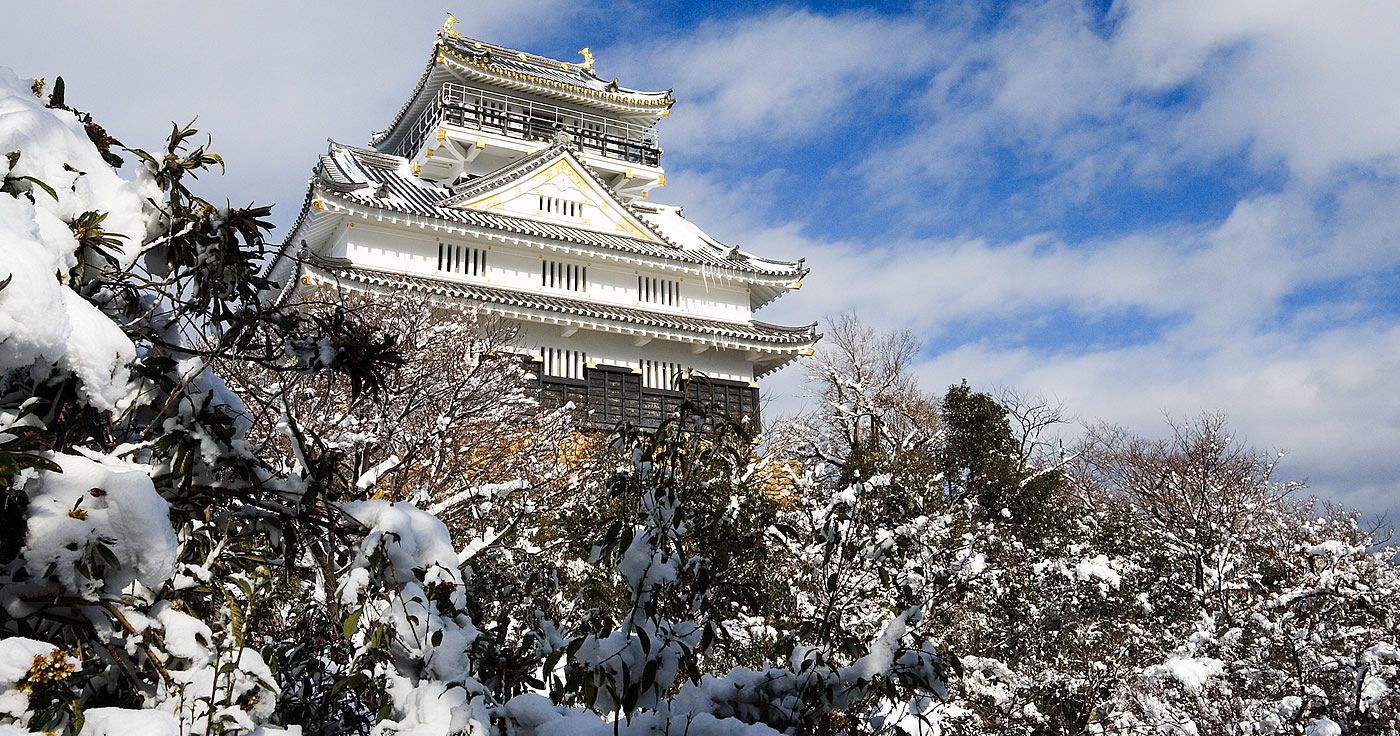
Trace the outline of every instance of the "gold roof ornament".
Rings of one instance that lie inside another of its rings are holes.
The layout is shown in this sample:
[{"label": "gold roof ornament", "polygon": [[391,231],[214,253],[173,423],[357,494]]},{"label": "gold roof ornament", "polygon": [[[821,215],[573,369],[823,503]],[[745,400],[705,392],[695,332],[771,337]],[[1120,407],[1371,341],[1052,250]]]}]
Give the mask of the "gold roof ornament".
[{"label": "gold roof ornament", "polygon": [[453,30],[453,25],[458,21],[453,14],[449,13],[443,27],[443,31],[450,36],[461,38],[461,34]]},{"label": "gold roof ornament", "polygon": [[585,62],[579,67],[587,71],[591,71],[594,65],[594,58],[591,52],[591,47],[586,47],[577,52],[585,57]]}]

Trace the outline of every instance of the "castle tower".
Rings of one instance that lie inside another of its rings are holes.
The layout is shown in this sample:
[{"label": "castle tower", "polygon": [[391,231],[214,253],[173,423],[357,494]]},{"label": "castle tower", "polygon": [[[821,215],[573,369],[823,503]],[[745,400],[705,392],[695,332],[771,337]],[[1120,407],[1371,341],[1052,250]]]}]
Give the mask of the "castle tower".
[{"label": "castle tower", "polygon": [[720,243],[683,217],[680,207],[651,203],[649,194],[666,184],[655,126],[675,102],[670,93],[630,90],[596,75],[588,48],[581,64],[557,61],[463,37],[454,31],[451,17],[435,43],[426,71],[390,125],[363,148],[333,143],[317,163],[302,212],[272,265],[271,275],[290,289],[318,282],[382,293],[411,290],[472,305],[521,327],[521,350],[528,351],[546,397],[587,407],[593,424],[608,427],[622,419],[653,428],[681,398],[674,379],[695,370],[707,376],[720,410],[757,416],[757,379],[810,352],[818,337],[813,326],[785,327],[756,321],[754,312],[800,284],[807,271],[803,264],[766,259]]}]

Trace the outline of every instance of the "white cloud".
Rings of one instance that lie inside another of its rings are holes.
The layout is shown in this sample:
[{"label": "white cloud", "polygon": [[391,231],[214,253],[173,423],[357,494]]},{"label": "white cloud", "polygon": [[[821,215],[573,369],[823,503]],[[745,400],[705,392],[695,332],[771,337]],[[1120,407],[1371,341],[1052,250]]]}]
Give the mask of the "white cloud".
[{"label": "white cloud", "polygon": [[[1198,169],[1243,150],[1261,171],[1282,165],[1293,186],[1313,188],[1354,167],[1400,176],[1400,50],[1393,41],[1400,29],[1400,5],[1371,3],[1346,5],[1248,0],[1223,4],[1204,0],[1166,3],[1130,0],[1111,12],[1106,23],[1096,23],[1077,1],[1055,0],[1015,8],[991,34],[961,45],[925,86],[923,121],[899,147],[875,153],[863,171],[875,186],[926,176],[952,194],[969,191],[966,179],[979,183],[989,178],[987,150],[998,147],[1014,149],[1016,169],[1052,180],[1040,195],[1052,208],[1085,201],[1115,185],[1115,176],[1126,173],[1136,185],[1151,187],[1180,167]],[[1179,94],[1175,107],[1163,107],[1164,96]]]},{"label": "white cloud", "polygon": [[1257,0],[1225,4],[1195,0],[1171,3],[1132,2],[1126,5],[1121,27],[1113,40],[1119,58],[1133,70],[1133,83],[1150,89],[1201,81],[1206,91],[1197,111],[1184,119],[1175,132],[1179,144],[1206,155],[1215,155],[1244,144],[1260,159],[1280,158],[1294,176],[1311,184],[1346,166],[1382,167],[1392,174],[1400,173],[1400,136],[1400,53],[1394,41],[1400,26],[1400,6],[1389,3],[1327,4]]},{"label": "white cloud", "polygon": [[724,156],[724,146],[735,146],[738,152],[757,145],[780,145],[796,136],[806,136],[860,119],[870,104],[885,107],[899,102],[890,98],[890,90],[909,78],[922,76],[943,51],[939,33],[915,16],[886,17],[856,10],[837,15],[823,15],[796,9],[780,9],[758,16],[702,24],[698,31],[660,43],[648,38],[645,47],[615,50],[632,77],[663,79],[677,90],[678,101],[662,132],[669,147]]},{"label": "white cloud", "polygon": [[[688,214],[704,227],[718,222],[732,241],[761,253],[790,258],[805,256],[814,270],[804,289],[777,302],[760,317],[791,324],[852,309],[881,329],[910,329],[928,341],[959,340],[950,350],[929,357],[920,370],[925,388],[937,392],[965,377],[982,389],[1000,385],[1057,397],[1085,422],[1112,421],[1153,436],[1166,430],[1164,414],[1184,419],[1201,411],[1227,411],[1240,435],[1261,449],[1288,449],[1281,477],[1311,478],[1317,491],[1372,512],[1389,509],[1400,517],[1400,403],[1391,384],[1400,371],[1400,326],[1392,314],[1373,314],[1375,296],[1353,288],[1309,307],[1291,307],[1286,299],[1310,282],[1400,267],[1400,253],[1385,244],[1400,241],[1400,221],[1376,206],[1400,193],[1393,186],[1364,183],[1340,189],[1333,223],[1320,222],[1307,197],[1289,192],[1240,201],[1227,219],[1210,225],[1164,226],[1101,241],[1070,243],[1043,234],[1005,243],[981,239],[907,240],[886,244],[826,240],[806,235],[801,219],[768,226],[751,206],[751,192],[691,172],[683,178]],[[778,398],[769,415],[797,412],[802,406],[802,368],[792,368],[765,382],[765,390]],[[1148,334],[1095,333],[1095,320],[1134,314],[1167,319]],[[1081,340],[1037,340],[1038,333],[1067,318],[1083,324]],[[957,330],[968,323],[987,331],[967,337]]]}]

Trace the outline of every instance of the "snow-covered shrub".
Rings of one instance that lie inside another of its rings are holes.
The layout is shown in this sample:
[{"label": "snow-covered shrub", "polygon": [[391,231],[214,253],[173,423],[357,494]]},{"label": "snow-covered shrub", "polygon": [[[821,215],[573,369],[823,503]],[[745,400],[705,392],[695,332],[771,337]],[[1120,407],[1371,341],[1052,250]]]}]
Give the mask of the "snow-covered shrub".
[{"label": "snow-covered shrub", "polygon": [[[356,533],[359,526],[331,516],[332,508],[304,493],[304,480],[274,475],[242,440],[238,402],[206,368],[209,360],[265,362],[299,339],[297,322],[261,300],[270,283],[260,275],[266,208],[222,209],[203,201],[188,188],[192,176],[223,161],[190,141],[197,131],[176,125],[166,149],[156,154],[122,147],[88,116],[67,106],[61,79],[45,101],[44,87],[0,68],[0,151],[5,157],[0,198],[0,425],[0,669],[20,671],[6,687],[0,726],[101,734],[146,723],[154,733],[254,733],[275,716],[280,690],[264,656],[277,648],[261,636],[260,620],[283,615],[278,596],[308,579],[288,564],[288,541]],[[117,175],[124,155],[138,162],[132,179]]]}]

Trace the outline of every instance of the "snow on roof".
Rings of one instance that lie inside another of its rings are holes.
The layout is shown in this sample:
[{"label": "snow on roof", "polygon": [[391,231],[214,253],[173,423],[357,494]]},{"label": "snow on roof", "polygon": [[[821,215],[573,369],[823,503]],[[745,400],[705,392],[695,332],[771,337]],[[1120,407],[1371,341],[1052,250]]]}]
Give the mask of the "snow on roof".
[{"label": "snow on roof", "polygon": [[744,251],[735,246],[725,244],[708,235],[699,227],[684,217],[682,207],[656,203],[634,203],[633,207],[638,216],[658,230],[668,239],[686,250],[718,255],[730,262],[748,264],[755,268],[764,269],[795,268],[799,280],[806,272],[800,262],[786,262],[763,258]]},{"label": "snow on roof", "polygon": [[683,217],[681,208],[677,206],[654,204],[647,208],[638,208],[639,214],[644,220],[663,231],[675,242],[683,248],[694,250],[727,250],[727,247],[710,237],[698,227]]}]

